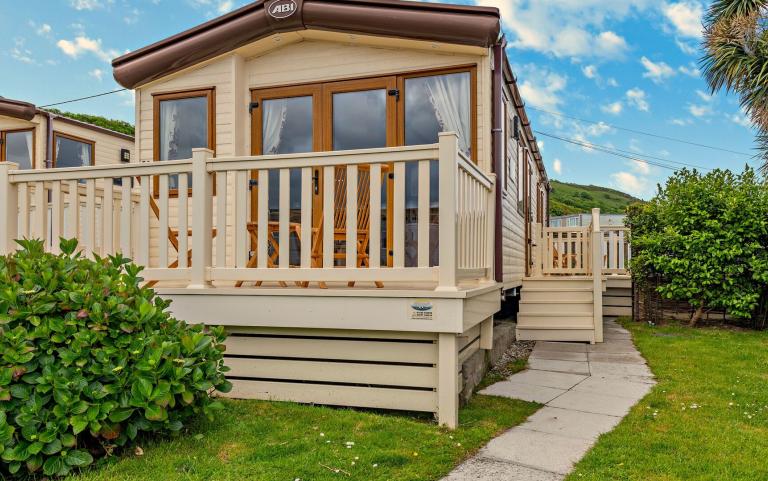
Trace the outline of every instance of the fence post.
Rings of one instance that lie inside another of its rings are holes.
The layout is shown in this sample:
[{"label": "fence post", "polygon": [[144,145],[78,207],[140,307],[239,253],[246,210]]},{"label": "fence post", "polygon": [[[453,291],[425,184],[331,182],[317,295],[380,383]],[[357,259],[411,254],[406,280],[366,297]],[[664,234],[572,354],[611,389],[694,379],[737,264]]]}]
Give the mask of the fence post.
[{"label": "fence post", "polygon": [[439,279],[436,291],[457,291],[457,285],[457,188],[457,175],[458,135],[453,132],[445,132],[439,134],[438,170],[439,174]]},{"label": "fence post", "polygon": [[600,224],[600,209],[596,208],[592,210],[592,224],[591,241],[593,288],[593,317],[595,342],[603,342],[603,316],[602,293],[602,236]]},{"label": "fence post", "polygon": [[16,240],[18,236],[18,227],[19,215],[29,216],[28,212],[18,213],[18,190],[17,185],[10,182],[10,171],[18,169],[18,163],[7,162],[0,162],[0,255],[5,255],[16,250]]},{"label": "fence post", "polygon": [[211,283],[208,277],[207,269],[211,266],[212,248],[212,180],[207,167],[208,162],[213,156],[213,150],[202,148],[192,150],[193,161],[192,172],[193,187],[192,200],[193,211],[192,220],[192,248],[191,281],[188,287],[198,289],[211,287]]}]

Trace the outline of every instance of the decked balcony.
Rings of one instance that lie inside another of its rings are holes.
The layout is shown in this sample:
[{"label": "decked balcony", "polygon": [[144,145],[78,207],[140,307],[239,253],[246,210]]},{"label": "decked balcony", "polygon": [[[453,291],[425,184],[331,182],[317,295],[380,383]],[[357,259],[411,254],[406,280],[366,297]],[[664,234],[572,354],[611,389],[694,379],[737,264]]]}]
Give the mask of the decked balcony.
[{"label": "decked balcony", "polygon": [[[459,151],[455,134],[442,134],[439,144],[366,150],[249,157],[217,158],[208,150],[198,149],[189,160],[33,171],[14,169],[14,164],[0,164],[0,201],[5,206],[0,221],[0,252],[10,252],[16,238],[42,238],[51,252],[58,252],[58,237],[78,237],[83,254],[105,256],[119,251],[145,267],[144,277],[148,284],[162,288],[234,288],[250,290],[267,287],[314,288],[345,288],[414,289],[451,292],[493,283],[494,177],[484,173]],[[406,170],[417,175],[417,206],[406,206]],[[270,178],[279,182],[279,189],[269,189]],[[437,177],[429,175],[433,162],[437,164]],[[298,173],[299,182],[290,180]]]}]

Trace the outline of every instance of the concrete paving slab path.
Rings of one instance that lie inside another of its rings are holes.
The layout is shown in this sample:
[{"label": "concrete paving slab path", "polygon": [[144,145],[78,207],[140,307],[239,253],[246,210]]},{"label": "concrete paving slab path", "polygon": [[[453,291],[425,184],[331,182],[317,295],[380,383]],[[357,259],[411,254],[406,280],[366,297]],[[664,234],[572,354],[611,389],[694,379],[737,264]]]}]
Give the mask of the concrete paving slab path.
[{"label": "concrete paving slab path", "polygon": [[569,342],[537,342],[529,361],[529,368],[485,389],[481,393],[539,402],[545,405],[525,422],[494,439],[475,456],[454,470],[444,481],[561,481],[591,447],[600,435],[613,429],[634,404],[649,392],[655,383],[650,370],[632,342],[629,332],[611,320],[604,320],[605,343],[594,345]]}]

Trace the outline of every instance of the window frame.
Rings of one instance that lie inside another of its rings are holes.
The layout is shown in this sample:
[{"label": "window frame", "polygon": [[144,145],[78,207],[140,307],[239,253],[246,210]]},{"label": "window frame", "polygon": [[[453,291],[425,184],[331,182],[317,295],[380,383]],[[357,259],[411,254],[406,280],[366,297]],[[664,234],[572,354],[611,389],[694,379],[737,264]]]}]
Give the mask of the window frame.
[{"label": "window frame", "polygon": [[27,127],[25,128],[11,129],[0,131],[0,162],[5,162],[7,159],[7,134],[28,132],[32,132],[32,149],[30,163],[31,167],[29,168],[32,170],[36,169],[36,127]]},{"label": "window frame", "polygon": [[[213,151],[215,156],[216,148],[216,113],[215,108],[216,102],[215,93],[216,87],[206,87],[202,88],[152,93],[153,105],[153,162],[163,162],[159,159],[160,149],[160,104],[164,101],[206,97],[207,101],[207,122],[208,126],[207,130],[208,143],[207,148]],[[153,176],[153,196],[159,197],[159,176]],[[169,189],[169,197],[178,197],[178,189]],[[188,194],[192,194],[193,186],[188,188]],[[216,195],[215,188],[215,178],[214,181],[213,195]]]},{"label": "window frame", "polygon": [[96,142],[91,140],[58,131],[54,131],[53,134],[52,156],[51,163],[53,168],[57,168],[57,158],[56,139],[60,137],[73,141],[90,145],[91,149],[90,162],[90,166],[95,166],[95,150]]}]

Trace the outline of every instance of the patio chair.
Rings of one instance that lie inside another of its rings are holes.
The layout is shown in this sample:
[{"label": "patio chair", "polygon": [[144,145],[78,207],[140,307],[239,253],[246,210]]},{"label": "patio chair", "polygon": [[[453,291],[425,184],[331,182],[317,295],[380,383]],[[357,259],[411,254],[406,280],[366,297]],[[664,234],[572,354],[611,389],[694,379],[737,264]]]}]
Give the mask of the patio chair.
[{"label": "patio chair", "polygon": [[[370,240],[370,173],[369,169],[362,167],[358,171],[357,218],[357,268],[370,267],[370,259],[368,251]],[[335,173],[334,212],[334,233],[333,237],[334,243],[346,240],[347,228],[347,210],[346,206],[347,178],[345,169],[336,169]],[[312,266],[318,268],[323,266],[323,216],[329,213],[324,213],[319,218],[317,225],[312,229],[312,245],[311,252]],[[346,259],[346,252],[338,252],[334,248],[333,259]],[[383,283],[379,281],[373,281],[377,288],[384,288]],[[356,282],[350,281],[347,286],[353,287]],[[325,288],[325,282],[320,282],[320,287]]]}]

